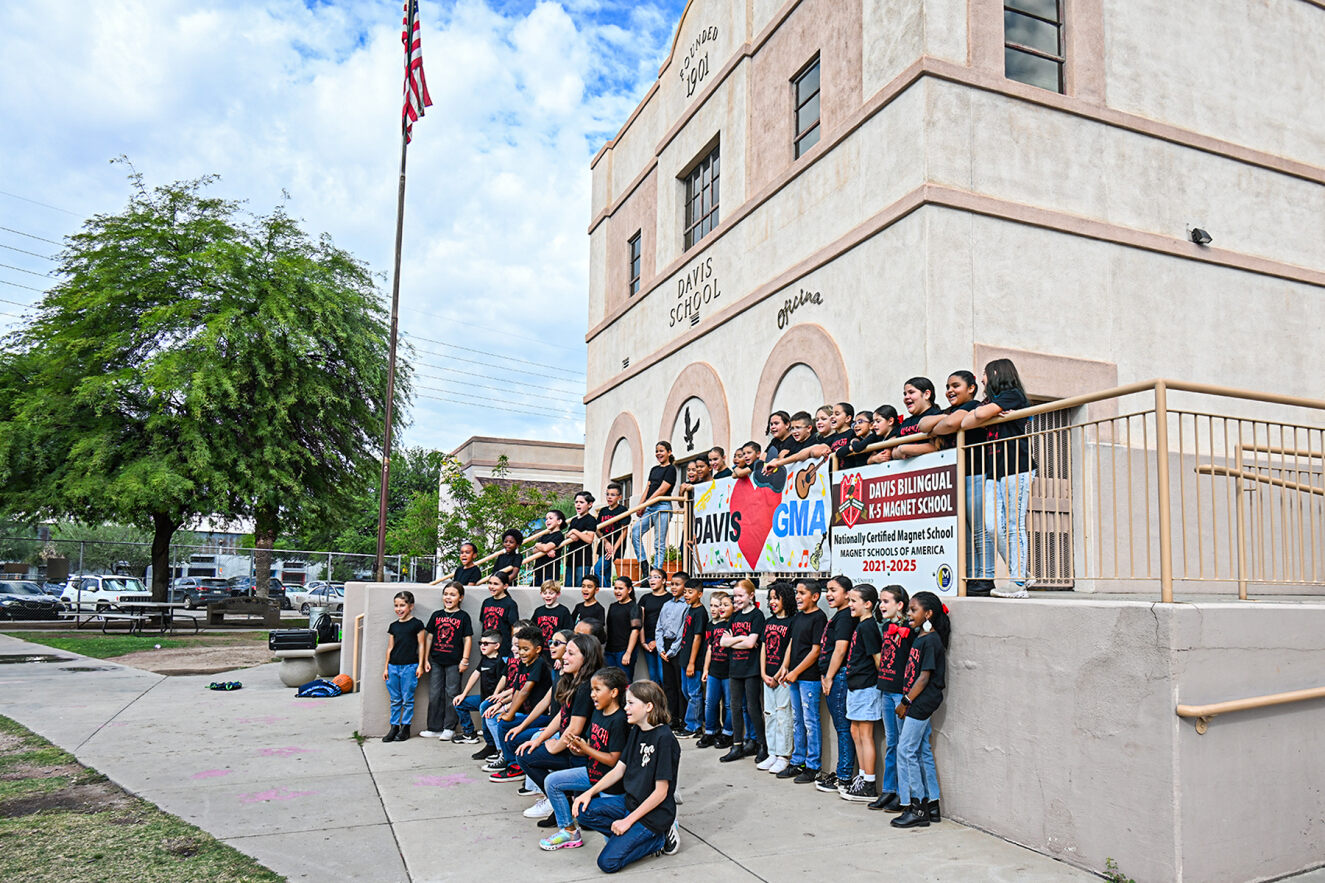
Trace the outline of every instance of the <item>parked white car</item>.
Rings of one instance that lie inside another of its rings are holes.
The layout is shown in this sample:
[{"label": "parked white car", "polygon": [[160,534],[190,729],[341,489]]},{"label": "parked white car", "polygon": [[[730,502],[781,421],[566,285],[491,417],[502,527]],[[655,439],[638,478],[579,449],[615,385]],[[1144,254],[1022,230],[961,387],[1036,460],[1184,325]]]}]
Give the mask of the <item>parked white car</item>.
[{"label": "parked white car", "polygon": [[324,607],[333,612],[342,609],[344,601],[344,583],[318,582],[312,584],[311,590],[304,593],[304,597],[300,600],[290,602],[302,613],[307,614],[312,607]]},{"label": "parked white car", "polygon": [[81,575],[71,577],[63,592],[62,601],[67,609],[83,611],[112,609],[131,601],[151,601],[151,591],[136,577],[112,575]]}]

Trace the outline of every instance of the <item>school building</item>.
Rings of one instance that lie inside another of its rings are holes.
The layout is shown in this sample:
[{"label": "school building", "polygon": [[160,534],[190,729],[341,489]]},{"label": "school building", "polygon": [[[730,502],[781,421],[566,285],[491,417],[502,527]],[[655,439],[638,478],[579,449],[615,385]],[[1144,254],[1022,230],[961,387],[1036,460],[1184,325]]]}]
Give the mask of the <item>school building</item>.
[{"label": "school building", "polygon": [[917,373],[935,380],[1003,355],[1015,359],[1034,401],[1044,402],[1161,376],[1299,396],[1318,395],[1325,259],[1325,106],[1318,97],[1325,74],[1325,7],[1315,0],[1211,0],[1201,3],[1128,0],[691,0],[654,86],[593,160],[585,476],[587,488],[627,478],[637,499],[657,439],[669,439],[682,461],[712,446],[764,440],[766,415],[845,399],[861,407],[900,405],[902,381]]}]

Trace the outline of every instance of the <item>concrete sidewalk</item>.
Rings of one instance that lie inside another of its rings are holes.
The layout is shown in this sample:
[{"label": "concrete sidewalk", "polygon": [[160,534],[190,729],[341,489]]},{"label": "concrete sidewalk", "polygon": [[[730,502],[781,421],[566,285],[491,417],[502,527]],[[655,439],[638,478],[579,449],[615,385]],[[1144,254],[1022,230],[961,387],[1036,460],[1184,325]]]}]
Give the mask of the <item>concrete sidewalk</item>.
[{"label": "concrete sidewalk", "polygon": [[[274,665],[248,669],[227,676],[165,677],[0,636],[0,655],[51,654],[70,661],[0,665],[0,712],[34,730],[124,787],[213,834],[292,880],[439,881],[548,874],[562,881],[603,880],[594,863],[602,838],[588,833],[584,848],[543,854],[536,842],[547,833],[519,814],[532,802],[516,795],[518,784],[492,784],[469,757],[475,747],[414,738],[402,745],[352,739],[360,697],[300,701],[278,682]],[[752,762],[718,764],[719,751],[697,749],[686,739],[680,776],[682,848],[676,856],[645,860],[618,876],[668,880],[700,876],[709,883],[740,880],[791,881],[817,876],[884,872],[898,879],[948,881],[1049,881],[1098,879],[1091,874],[950,821],[923,830],[901,831],[888,827],[889,816],[755,771]],[[240,679],[245,689],[227,693],[203,690],[207,682]]]}]

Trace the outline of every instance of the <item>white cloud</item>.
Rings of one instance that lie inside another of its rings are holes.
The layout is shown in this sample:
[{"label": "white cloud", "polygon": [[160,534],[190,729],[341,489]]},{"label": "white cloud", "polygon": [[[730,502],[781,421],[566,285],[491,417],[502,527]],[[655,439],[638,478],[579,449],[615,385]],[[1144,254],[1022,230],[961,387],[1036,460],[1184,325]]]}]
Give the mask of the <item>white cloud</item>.
[{"label": "white cloud", "polygon": [[[58,240],[92,212],[118,210],[128,194],[122,170],[105,161],[123,152],[152,183],[219,172],[222,191],[264,211],[290,192],[292,211],[312,233],[326,232],[385,276],[391,267],[398,168],[402,66],[399,15],[394,3],[279,0],[100,0],[74,4],[7,4],[0,11],[0,94],[2,190],[72,211],[72,215],[0,195],[0,225]],[[578,442],[583,436],[582,406],[587,287],[588,162],[601,143],[616,131],[655,76],[684,1],[570,0],[537,3],[494,0],[421,2],[424,61],[433,102],[410,147],[401,327],[418,335],[483,351],[456,351],[417,339],[419,370],[443,379],[420,379],[420,384],[489,402],[493,408],[417,399],[405,443],[451,448],[471,434],[505,434]],[[0,231],[0,244],[50,253],[54,247]],[[50,264],[7,250],[0,262],[45,271]],[[1,284],[0,298],[31,302],[37,294]],[[0,278],[41,285],[39,278],[0,269]],[[541,370],[512,358],[553,366],[542,379],[515,372]],[[0,302],[0,313],[22,310]]]}]

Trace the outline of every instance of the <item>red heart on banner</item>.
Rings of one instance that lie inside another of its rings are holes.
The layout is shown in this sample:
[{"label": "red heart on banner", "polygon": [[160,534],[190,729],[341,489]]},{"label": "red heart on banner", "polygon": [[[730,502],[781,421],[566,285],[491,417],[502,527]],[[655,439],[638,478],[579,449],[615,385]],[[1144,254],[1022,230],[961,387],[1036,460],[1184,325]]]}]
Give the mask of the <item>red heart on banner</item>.
[{"label": "red heart on banner", "polygon": [[766,477],[757,475],[760,480],[757,484],[748,476],[738,480],[733,489],[730,504],[732,513],[740,513],[740,535],[737,544],[751,569],[756,567],[768,536],[771,531],[774,513],[782,498],[780,487],[785,483],[785,473]]}]

